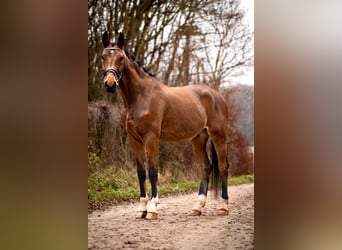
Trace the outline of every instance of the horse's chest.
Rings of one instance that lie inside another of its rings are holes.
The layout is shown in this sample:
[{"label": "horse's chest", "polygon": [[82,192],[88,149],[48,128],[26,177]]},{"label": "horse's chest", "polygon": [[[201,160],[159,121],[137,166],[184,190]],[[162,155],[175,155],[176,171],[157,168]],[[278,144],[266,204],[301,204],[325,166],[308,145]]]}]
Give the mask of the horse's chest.
[{"label": "horse's chest", "polygon": [[147,130],[149,126],[148,114],[142,115],[136,115],[134,116],[128,113],[128,114],[126,117],[125,128],[127,132],[128,133],[133,136],[136,136],[143,137]]},{"label": "horse's chest", "polygon": [[126,124],[126,129],[128,133],[132,132],[136,132],[139,131],[139,128],[134,120],[135,119],[127,119]]}]

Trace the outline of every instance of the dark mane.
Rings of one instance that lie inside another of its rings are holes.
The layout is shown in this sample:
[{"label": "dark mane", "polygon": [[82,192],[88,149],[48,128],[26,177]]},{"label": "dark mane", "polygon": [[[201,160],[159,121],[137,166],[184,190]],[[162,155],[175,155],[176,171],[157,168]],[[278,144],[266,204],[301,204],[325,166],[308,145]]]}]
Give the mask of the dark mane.
[{"label": "dark mane", "polygon": [[144,73],[145,73],[152,77],[155,77],[155,75],[151,73],[144,67],[140,61],[137,61],[135,55],[132,54],[125,50],[125,52],[127,56],[131,61],[132,62],[136,65],[138,66],[138,68],[142,69]]}]

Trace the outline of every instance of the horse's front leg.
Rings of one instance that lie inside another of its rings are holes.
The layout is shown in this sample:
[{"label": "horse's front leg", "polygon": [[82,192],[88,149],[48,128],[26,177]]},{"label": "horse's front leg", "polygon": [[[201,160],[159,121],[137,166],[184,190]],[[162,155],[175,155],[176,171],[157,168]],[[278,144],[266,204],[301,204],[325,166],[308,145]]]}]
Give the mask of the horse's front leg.
[{"label": "horse's front leg", "polygon": [[139,181],[140,193],[140,202],[137,212],[136,218],[145,218],[147,214],[148,194],[147,196],[145,183],[146,177],[146,170],[144,164],[137,160],[137,173]]},{"label": "horse's front leg", "polygon": [[152,192],[150,201],[147,208],[147,214],[146,219],[157,219],[158,215],[157,208],[159,201],[157,192],[158,170],[157,166],[159,150],[159,138],[153,134],[151,134],[153,133],[149,134],[145,137],[145,141],[144,143],[146,156],[148,164],[148,174],[151,185],[151,192]]},{"label": "horse's front leg", "polygon": [[146,168],[144,162],[145,164],[146,159],[143,144],[138,140],[133,135],[129,134],[129,142],[131,146],[133,152],[136,158],[137,168],[137,174],[139,182],[140,194],[140,203],[138,208],[136,212],[136,218],[145,218],[147,214],[148,194],[147,196],[146,189],[145,181],[146,179]]}]

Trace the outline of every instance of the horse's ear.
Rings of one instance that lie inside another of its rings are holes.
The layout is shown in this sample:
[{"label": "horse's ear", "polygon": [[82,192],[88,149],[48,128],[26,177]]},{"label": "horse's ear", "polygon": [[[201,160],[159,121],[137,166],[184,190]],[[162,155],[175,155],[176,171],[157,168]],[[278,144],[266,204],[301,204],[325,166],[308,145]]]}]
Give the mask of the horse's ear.
[{"label": "horse's ear", "polygon": [[103,33],[102,40],[104,48],[108,47],[108,46],[110,42],[109,36],[107,31],[106,31]]},{"label": "horse's ear", "polygon": [[117,42],[118,47],[121,49],[123,48],[124,42],[124,36],[122,32],[120,32],[119,35]]}]

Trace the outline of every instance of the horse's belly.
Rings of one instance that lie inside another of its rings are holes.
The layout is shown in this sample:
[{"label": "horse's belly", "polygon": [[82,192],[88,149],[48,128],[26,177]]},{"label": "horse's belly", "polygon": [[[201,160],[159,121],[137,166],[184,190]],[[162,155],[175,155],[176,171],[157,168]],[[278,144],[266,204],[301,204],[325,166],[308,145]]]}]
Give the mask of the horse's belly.
[{"label": "horse's belly", "polygon": [[204,129],[205,125],[205,121],[201,119],[196,121],[192,120],[182,119],[178,119],[180,120],[174,120],[173,122],[171,121],[167,123],[162,123],[160,138],[161,141],[168,142],[176,142],[185,141],[189,140],[193,138],[197,135]]},{"label": "horse's belly", "polygon": [[195,131],[190,131],[193,133],[186,133],[182,132],[176,133],[164,133],[162,132],[160,137],[160,141],[163,142],[179,142],[186,141],[190,140],[200,133],[203,129],[204,128],[197,130],[194,132]]}]

